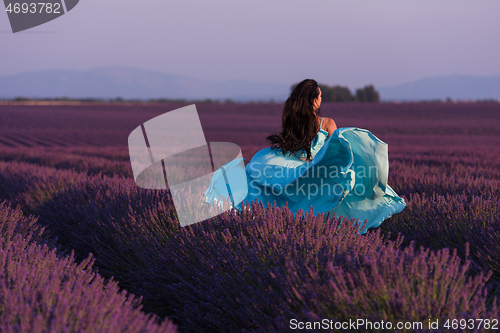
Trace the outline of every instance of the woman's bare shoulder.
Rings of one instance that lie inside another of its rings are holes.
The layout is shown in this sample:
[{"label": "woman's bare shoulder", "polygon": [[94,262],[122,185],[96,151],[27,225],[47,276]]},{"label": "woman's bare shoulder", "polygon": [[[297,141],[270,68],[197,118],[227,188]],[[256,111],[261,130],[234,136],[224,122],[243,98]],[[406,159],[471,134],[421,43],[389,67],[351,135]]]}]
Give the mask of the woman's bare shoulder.
[{"label": "woman's bare shoulder", "polygon": [[323,126],[324,130],[325,130],[328,132],[329,136],[337,129],[337,126],[334,120],[330,118],[324,117]]},{"label": "woman's bare shoulder", "polygon": [[327,129],[331,127],[337,127],[335,121],[333,119],[326,117],[324,117],[323,126],[324,129]]}]

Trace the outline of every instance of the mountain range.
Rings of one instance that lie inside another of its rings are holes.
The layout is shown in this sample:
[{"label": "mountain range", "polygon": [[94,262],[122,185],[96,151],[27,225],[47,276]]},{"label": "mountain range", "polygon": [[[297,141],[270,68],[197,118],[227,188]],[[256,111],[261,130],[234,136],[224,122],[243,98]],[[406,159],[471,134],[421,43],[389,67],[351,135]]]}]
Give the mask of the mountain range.
[{"label": "mountain range", "polygon": [[[40,98],[59,98],[63,97],[79,99],[86,98],[93,98],[154,99],[162,98],[171,99],[208,99],[220,100],[231,99],[237,101],[264,101],[268,100],[283,101],[288,97],[291,84],[274,83],[243,80],[211,81],[153,71],[127,67],[114,66],[112,67],[103,67],[85,71],[67,70],[51,70],[35,72],[27,72],[6,76],[0,76],[0,99],[9,99],[17,97]],[[434,100],[438,99],[471,100],[500,99],[500,76],[490,76],[486,77],[466,75],[451,75],[423,79],[388,87],[375,87],[380,93],[382,101]]]},{"label": "mountain range", "polygon": [[449,98],[455,100],[483,100],[492,99],[496,100],[500,99],[500,75],[496,76],[487,76],[487,77],[467,75],[450,75],[423,79],[394,86],[377,88],[382,100],[397,100],[401,101],[420,100],[443,100]]},{"label": "mountain range", "polygon": [[168,74],[154,71],[133,68],[116,66],[114,67],[104,67],[86,71],[66,70],[54,70],[35,72],[28,72],[7,76],[0,76],[0,98],[6,99],[18,97],[39,98],[57,98],[61,97],[74,98],[100,98],[107,99],[119,97],[125,99],[156,99],[160,98],[173,99],[232,99],[237,101],[260,100],[285,100],[290,89],[289,85],[276,83],[262,82],[255,82],[244,80],[212,81],[206,81],[179,75]]}]

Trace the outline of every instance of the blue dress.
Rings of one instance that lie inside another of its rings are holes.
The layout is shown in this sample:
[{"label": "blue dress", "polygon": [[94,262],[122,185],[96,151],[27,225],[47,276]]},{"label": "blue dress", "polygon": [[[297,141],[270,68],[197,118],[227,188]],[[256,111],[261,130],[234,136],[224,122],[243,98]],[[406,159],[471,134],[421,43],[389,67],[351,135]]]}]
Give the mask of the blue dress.
[{"label": "blue dress", "polygon": [[[312,205],[315,214],[331,212],[349,219],[360,219],[359,233],[364,234],[370,228],[378,227],[383,221],[393,215],[402,211],[406,205],[404,199],[400,198],[387,183],[389,167],[388,158],[388,145],[367,130],[353,127],[336,129],[329,138],[327,132],[321,129],[322,119],[319,130],[311,145],[312,162],[300,159],[306,157],[306,151],[299,151],[296,156],[280,149],[266,148],[257,152],[245,168],[246,179],[233,179],[231,186],[227,186],[225,174],[231,174],[230,169],[242,164],[241,158],[231,161],[215,172],[208,188],[205,192],[207,203],[217,202],[218,198],[225,197],[229,194],[234,203],[234,208],[242,210],[241,202],[258,200],[264,204],[269,203],[281,207],[286,205],[294,213],[301,209],[308,212]],[[368,220],[365,228],[361,230],[364,220]]]}]

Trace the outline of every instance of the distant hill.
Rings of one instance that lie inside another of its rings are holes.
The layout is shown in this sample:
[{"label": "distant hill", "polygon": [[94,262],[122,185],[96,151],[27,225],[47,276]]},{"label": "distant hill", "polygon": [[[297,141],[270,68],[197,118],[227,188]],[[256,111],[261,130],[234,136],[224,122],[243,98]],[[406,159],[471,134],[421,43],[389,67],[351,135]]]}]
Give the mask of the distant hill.
[{"label": "distant hill", "polygon": [[155,98],[182,99],[232,99],[236,101],[261,100],[269,100],[284,101],[288,96],[291,85],[265,82],[255,82],[244,80],[216,81],[204,81],[184,76],[174,75],[153,71],[124,67],[104,67],[86,71],[64,70],[56,70],[21,73],[13,75],[0,77],[0,98],[7,99],[18,97],[39,98],[56,98],[60,97],[75,98],[102,98],[107,99],[120,97],[124,99],[148,99]]},{"label": "distant hill", "polygon": [[[276,101],[285,101],[289,94],[291,84],[285,84],[266,82],[256,82],[244,80],[212,81],[201,80],[189,77],[127,67],[113,66],[84,71],[68,70],[54,70],[35,72],[28,72],[7,76],[0,76],[0,99],[9,99],[17,97],[40,98],[99,98],[108,99],[120,97],[124,99],[156,99],[160,98],[173,99],[204,99],[208,98],[221,100],[230,99],[237,101],[259,100],[264,101],[272,99]],[[477,76],[452,75],[424,79],[389,87],[374,87],[379,92],[382,100],[398,100],[402,101],[415,100],[429,100],[450,98],[456,100],[487,99],[500,99],[500,76],[481,77]]]},{"label": "distant hill", "polygon": [[376,87],[380,94],[382,100],[398,100],[402,101],[415,100],[430,100],[450,98],[456,100],[476,100],[493,99],[498,100],[500,97],[500,76],[490,76],[486,77],[463,75],[451,75],[431,78],[427,78],[390,87]]}]

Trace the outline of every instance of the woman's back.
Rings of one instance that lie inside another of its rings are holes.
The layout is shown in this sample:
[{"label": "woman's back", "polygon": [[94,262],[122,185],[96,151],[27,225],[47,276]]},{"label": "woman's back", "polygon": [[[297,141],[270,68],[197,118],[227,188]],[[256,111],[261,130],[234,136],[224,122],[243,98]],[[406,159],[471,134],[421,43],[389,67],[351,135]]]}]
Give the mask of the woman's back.
[{"label": "woman's back", "polygon": [[[328,130],[324,128],[325,126],[324,122],[325,118],[323,117],[318,117],[318,122],[319,120],[318,126],[319,128],[317,133],[311,144],[311,159],[315,158],[314,157],[324,144],[325,142],[329,136]],[[307,159],[307,153],[304,151],[298,151],[297,154],[301,160],[306,161]]]},{"label": "woman's back", "polygon": [[[312,159],[323,146],[326,141],[337,128],[335,123],[332,118],[321,117],[317,116],[318,126],[318,131],[316,135],[311,144],[311,157]],[[305,151],[301,151],[297,153],[301,160],[306,161],[307,155]]]}]

